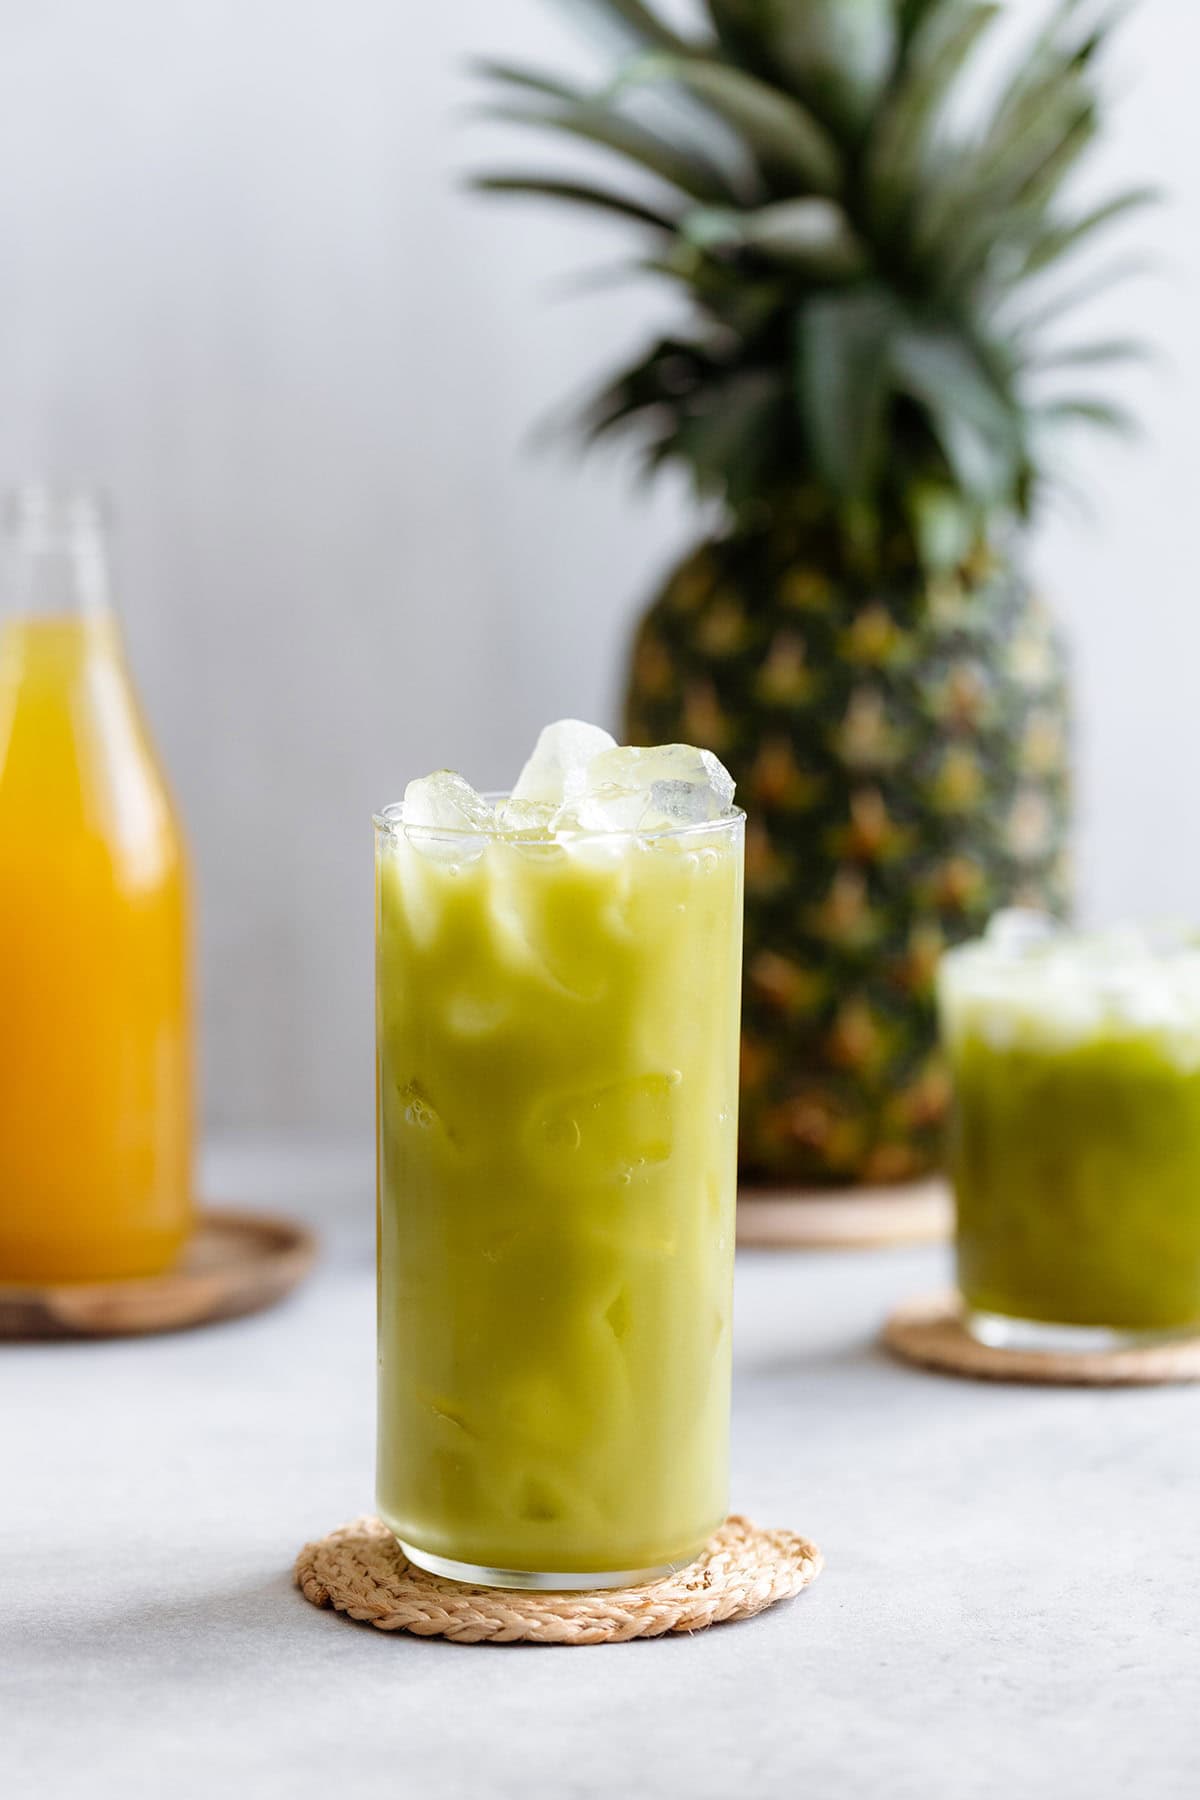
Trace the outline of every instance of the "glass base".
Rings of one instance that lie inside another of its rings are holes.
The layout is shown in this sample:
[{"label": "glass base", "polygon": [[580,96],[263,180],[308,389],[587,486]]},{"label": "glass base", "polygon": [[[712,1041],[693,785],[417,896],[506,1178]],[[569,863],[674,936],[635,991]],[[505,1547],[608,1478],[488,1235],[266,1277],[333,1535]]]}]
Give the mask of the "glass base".
[{"label": "glass base", "polygon": [[687,1558],[677,1563],[635,1570],[600,1572],[554,1572],[507,1570],[462,1562],[432,1554],[398,1537],[397,1541],[410,1562],[429,1573],[465,1584],[514,1590],[575,1591],[614,1589],[642,1585],[671,1574],[688,1565],[695,1558]]},{"label": "glass base", "polygon": [[1021,1318],[968,1308],[963,1313],[964,1328],[981,1344],[995,1349],[1062,1355],[1108,1353],[1195,1340],[1200,1334],[1200,1326],[1143,1331],[1061,1324]]}]

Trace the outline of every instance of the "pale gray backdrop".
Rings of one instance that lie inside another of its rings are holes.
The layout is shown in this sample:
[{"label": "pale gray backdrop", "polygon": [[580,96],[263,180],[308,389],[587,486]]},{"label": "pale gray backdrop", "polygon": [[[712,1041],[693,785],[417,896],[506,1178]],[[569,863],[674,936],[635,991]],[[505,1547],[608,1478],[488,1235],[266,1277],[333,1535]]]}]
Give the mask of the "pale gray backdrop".
[{"label": "pale gray backdrop", "polygon": [[[0,475],[10,480],[44,469],[99,479],[120,507],[122,595],[132,657],[191,828],[201,892],[207,1119],[214,1127],[366,1134],[371,1106],[369,812],[415,772],[452,762],[482,784],[504,782],[540,721],[564,712],[611,718],[617,661],[636,607],[690,530],[680,489],[637,496],[621,463],[526,452],[529,425],[642,334],[664,302],[624,289],[564,299],[565,276],[613,260],[621,232],[463,195],[458,178],[473,162],[544,159],[467,121],[463,58],[477,49],[552,60],[577,50],[544,0],[0,0]],[[1092,446],[1079,457],[1096,512],[1047,522],[1037,557],[1075,640],[1082,705],[1083,871],[1092,914],[1200,909],[1197,833],[1197,420],[1200,416],[1200,112],[1194,90],[1200,15],[1186,0],[1143,0],[1113,72],[1123,111],[1106,160],[1116,174],[1163,179],[1176,201],[1146,233],[1168,257],[1165,277],[1098,306],[1100,331],[1137,324],[1171,352],[1167,369],[1139,382],[1149,433],[1136,451]]]}]

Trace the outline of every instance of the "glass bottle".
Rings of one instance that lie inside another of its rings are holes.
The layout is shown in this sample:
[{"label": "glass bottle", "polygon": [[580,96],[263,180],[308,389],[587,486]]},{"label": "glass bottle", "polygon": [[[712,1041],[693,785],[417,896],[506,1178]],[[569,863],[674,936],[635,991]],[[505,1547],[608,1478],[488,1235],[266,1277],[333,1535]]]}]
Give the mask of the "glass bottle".
[{"label": "glass bottle", "polygon": [[135,695],[110,597],[105,523],[95,496],[30,488],[10,496],[0,529],[0,1283],[99,1281],[151,1275],[171,1266],[187,1238],[192,1216],[192,1041],[187,872],[180,828]]}]

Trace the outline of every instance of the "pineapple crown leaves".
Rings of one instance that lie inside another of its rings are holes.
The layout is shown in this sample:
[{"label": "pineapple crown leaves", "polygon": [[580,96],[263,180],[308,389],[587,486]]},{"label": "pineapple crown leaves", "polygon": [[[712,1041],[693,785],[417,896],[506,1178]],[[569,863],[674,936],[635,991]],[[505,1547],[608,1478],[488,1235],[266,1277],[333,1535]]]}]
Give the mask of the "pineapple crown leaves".
[{"label": "pineapple crown leaves", "polygon": [[[1129,339],[1059,343],[1051,334],[1091,289],[1055,290],[1055,276],[1108,229],[1157,196],[1131,188],[1083,210],[1064,197],[1101,126],[1095,67],[1121,9],[1099,12],[1085,0],[1052,0],[1041,28],[991,97],[974,103],[972,130],[954,121],[964,82],[1003,5],[977,0],[704,0],[704,30],[686,36],[664,22],[647,0],[556,0],[618,52],[601,85],[585,88],[499,62],[480,65],[497,100],[492,115],[572,137],[610,154],[624,182],[528,173],[487,174],[476,181],[483,190],[539,196],[619,216],[649,236],[651,250],[635,266],[672,280],[690,301],[689,329],[656,342],[591,400],[584,421],[593,438],[631,427],[641,435],[649,466],[684,461],[704,494],[721,496],[737,518],[763,518],[791,489],[820,487],[857,535],[909,521],[918,552],[934,563],[1001,513],[1027,514],[1042,483],[1049,433],[1066,421],[1124,428],[1128,417],[1101,395],[1046,386],[1065,370],[1097,368],[1140,353]],[[1104,274],[1107,282],[1135,272],[1128,263]]]}]

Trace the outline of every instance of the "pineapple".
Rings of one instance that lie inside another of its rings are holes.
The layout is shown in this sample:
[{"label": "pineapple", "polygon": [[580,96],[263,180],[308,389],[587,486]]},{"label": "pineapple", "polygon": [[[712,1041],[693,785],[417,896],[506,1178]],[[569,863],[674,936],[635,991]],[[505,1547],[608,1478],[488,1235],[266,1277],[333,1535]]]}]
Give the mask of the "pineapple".
[{"label": "pineapple", "polygon": [[1063,372],[1131,354],[1137,346],[1062,340],[1071,297],[1055,288],[1056,269],[1149,195],[1138,189],[1082,211],[1064,200],[1064,185],[1098,132],[1094,67],[1107,33],[1077,0],[1060,0],[993,96],[965,110],[959,92],[999,7],[970,0],[706,0],[686,34],[641,0],[573,0],[617,42],[619,61],[594,91],[504,65],[485,65],[503,116],[603,146],[634,176],[624,183],[521,173],[485,176],[483,188],[545,197],[625,217],[646,245],[639,266],[677,285],[687,320],[604,388],[586,415],[590,434],[639,433],[649,469],[682,462],[720,513],[719,529],[673,573],[636,631],[628,682],[626,731],[631,742],[691,741],[714,749],[734,772],[748,816],[741,1160],[752,1180],[837,1183],[904,1180],[935,1164],[949,1091],[936,1040],[933,989],[939,955],[1006,904],[1067,908],[1067,728],[1063,658],[1053,627],[1020,571],[1021,529],[1044,487],[1048,440],[1062,423],[1124,424],[1119,408],[1062,386]]}]

